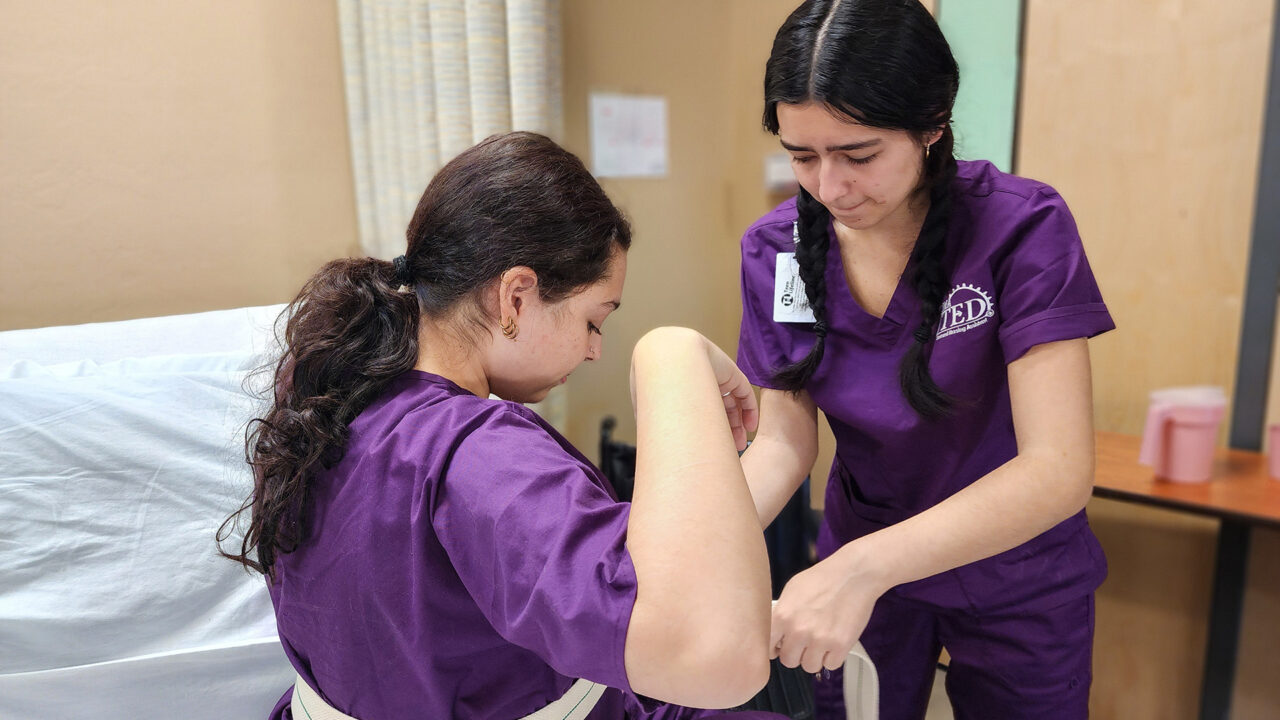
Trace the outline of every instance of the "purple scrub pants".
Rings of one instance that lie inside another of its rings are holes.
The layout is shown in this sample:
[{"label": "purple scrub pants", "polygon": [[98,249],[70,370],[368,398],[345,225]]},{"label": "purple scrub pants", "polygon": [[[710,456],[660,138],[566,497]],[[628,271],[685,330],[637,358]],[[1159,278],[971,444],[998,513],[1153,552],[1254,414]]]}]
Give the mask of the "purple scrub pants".
[{"label": "purple scrub pants", "polygon": [[[899,598],[889,593],[878,601],[861,641],[877,667],[880,684],[880,720],[919,720],[925,716],[941,647],[946,647],[951,658],[945,686],[957,720],[1080,720],[1088,716],[1095,597],[1092,593],[1047,611],[1033,614],[986,616],[937,611],[924,604]],[[845,720],[841,671],[816,681],[815,696],[818,720]]]}]

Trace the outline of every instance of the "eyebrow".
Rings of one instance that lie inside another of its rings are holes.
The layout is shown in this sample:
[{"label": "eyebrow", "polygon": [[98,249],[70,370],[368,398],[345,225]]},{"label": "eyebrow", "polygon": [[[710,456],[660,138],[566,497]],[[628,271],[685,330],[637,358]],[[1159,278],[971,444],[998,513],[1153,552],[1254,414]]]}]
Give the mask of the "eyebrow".
[{"label": "eyebrow", "polygon": [[619,309],[621,305],[620,301],[608,301],[600,304],[605,307],[612,306],[612,309],[615,311]]},{"label": "eyebrow", "polygon": [[[871,140],[835,146],[830,146],[825,149],[829,152],[846,151],[854,151],[866,149],[880,144],[881,140],[877,138]],[[786,150],[794,152],[812,152],[811,148],[803,146],[792,145],[784,140],[780,140],[781,144]]]}]

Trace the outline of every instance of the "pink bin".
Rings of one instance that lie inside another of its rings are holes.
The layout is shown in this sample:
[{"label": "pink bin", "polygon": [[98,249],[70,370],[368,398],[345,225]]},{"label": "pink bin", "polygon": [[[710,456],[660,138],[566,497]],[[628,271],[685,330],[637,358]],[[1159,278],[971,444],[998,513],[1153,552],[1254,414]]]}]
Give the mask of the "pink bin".
[{"label": "pink bin", "polygon": [[1225,412],[1226,401],[1223,389],[1216,387],[1184,387],[1152,391],[1139,459],[1139,463],[1153,467],[1158,477],[1177,482],[1204,482],[1210,480],[1219,427]]}]

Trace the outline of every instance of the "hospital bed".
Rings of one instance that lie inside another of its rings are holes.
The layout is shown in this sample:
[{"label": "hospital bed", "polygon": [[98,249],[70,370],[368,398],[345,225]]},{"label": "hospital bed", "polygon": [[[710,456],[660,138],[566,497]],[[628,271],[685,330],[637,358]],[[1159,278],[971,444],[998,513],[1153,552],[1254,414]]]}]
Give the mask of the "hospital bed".
[{"label": "hospital bed", "polygon": [[272,324],[280,305],[158,318],[0,333],[0,719],[22,720],[264,717],[295,676],[278,643],[272,609],[262,578],[217,555],[213,536],[222,519],[247,496],[252,482],[243,459],[242,428],[257,408],[246,384],[273,341]]}]

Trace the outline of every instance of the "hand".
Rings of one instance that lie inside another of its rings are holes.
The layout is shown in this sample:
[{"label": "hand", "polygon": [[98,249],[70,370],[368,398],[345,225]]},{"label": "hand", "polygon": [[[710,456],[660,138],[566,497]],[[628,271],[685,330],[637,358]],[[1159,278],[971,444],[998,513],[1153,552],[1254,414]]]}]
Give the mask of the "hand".
[{"label": "hand", "polygon": [[726,413],[737,451],[741,452],[747,448],[747,433],[757,430],[759,419],[759,412],[757,400],[750,382],[737,366],[718,346],[704,338],[708,357],[724,403]]},{"label": "hand", "polygon": [[849,652],[863,633],[877,599],[887,589],[856,567],[850,567],[852,543],[815,566],[798,574],[788,582],[773,610],[771,640],[771,658],[778,658],[788,667],[801,667],[807,672],[816,673],[825,668],[833,670],[843,666]]}]

